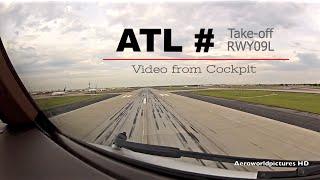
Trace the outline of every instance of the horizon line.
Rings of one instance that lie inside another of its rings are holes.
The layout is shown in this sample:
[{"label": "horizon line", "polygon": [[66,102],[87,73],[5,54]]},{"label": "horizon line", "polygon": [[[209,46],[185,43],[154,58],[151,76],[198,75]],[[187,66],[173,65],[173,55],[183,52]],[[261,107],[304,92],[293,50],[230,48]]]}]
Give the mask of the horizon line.
[{"label": "horizon line", "polygon": [[288,58],[104,58],[101,60],[106,61],[124,61],[135,60],[139,61],[148,60],[159,60],[174,61],[183,60],[181,61],[190,60],[199,60],[216,61],[242,61],[240,60],[247,61],[258,61],[262,60],[273,61],[284,61],[291,60]]}]

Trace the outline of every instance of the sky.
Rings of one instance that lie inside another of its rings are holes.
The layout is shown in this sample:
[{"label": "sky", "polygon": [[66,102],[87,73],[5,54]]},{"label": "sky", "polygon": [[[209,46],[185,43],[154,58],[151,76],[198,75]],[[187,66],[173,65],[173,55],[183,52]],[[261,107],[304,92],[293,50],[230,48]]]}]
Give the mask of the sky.
[{"label": "sky", "polygon": [[[62,89],[66,86],[70,89],[85,88],[90,84],[99,88],[112,87],[199,84],[255,84],[288,83],[320,83],[320,3],[278,2],[252,2],[222,1],[220,2],[185,2],[141,3],[63,2],[28,2],[12,3],[0,2],[0,35],[9,56],[16,70],[26,86],[30,90],[45,90]],[[231,52],[226,50],[226,42],[230,40],[227,28],[242,28],[254,30],[263,30],[269,27],[274,28],[273,38],[265,40],[270,40],[275,52]],[[257,67],[257,73],[245,75],[225,74],[210,74],[206,73],[196,74],[135,74],[131,65],[140,65],[165,66],[169,68],[175,64],[181,66],[197,66],[204,67],[208,65],[227,66],[231,65],[242,66],[253,65]],[[289,58],[289,61],[239,61],[235,62],[217,61],[105,61],[101,59],[111,57],[152,57],[163,58],[186,57],[190,58],[207,57],[268,57]],[[172,40],[174,45],[183,45],[183,53],[173,53],[163,52],[163,35],[155,37],[155,52],[146,52],[146,43],[145,36],[139,36],[139,28],[172,28]],[[216,46],[207,53],[196,53],[194,45],[194,34],[199,32],[200,28],[212,28],[215,35],[214,42]],[[142,52],[133,52],[129,49],[122,52],[115,52],[124,28],[133,28],[138,40]]]}]

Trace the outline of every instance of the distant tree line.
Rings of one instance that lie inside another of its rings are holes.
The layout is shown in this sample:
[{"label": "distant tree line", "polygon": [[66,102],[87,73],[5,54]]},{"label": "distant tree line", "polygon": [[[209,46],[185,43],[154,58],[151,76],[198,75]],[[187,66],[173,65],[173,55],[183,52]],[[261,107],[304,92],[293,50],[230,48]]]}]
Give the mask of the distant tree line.
[{"label": "distant tree line", "polygon": [[320,86],[320,84],[316,83],[312,83],[314,84],[280,84],[280,86],[286,86],[295,85],[299,85],[312,86]]}]

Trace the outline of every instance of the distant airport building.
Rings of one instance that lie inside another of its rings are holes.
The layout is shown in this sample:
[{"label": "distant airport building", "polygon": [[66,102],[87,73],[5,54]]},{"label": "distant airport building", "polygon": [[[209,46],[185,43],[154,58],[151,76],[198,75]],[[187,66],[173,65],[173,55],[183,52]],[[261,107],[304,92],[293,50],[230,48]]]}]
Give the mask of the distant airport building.
[{"label": "distant airport building", "polygon": [[65,86],[63,91],[59,91],[53,92],[52,91],[51,96],[61,96],[66,94],[67,93],[66,88],[66,86]]},{"label": "distant airport building", "polygon": [[50,94],[53,96],[61,96],[66,94],[66,92],[54,92]]}]

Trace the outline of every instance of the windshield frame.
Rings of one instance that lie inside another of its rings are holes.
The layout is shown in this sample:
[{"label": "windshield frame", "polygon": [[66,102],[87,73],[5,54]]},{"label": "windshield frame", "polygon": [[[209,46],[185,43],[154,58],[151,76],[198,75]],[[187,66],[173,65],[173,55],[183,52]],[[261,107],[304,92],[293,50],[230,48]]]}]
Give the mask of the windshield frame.
[{"label": "windshield frame", "polygon": [[[14,126],[29,126],[34,124],[46,134],[54,141],[65,148],[70,152],[76,151],[65,144],[66,138],[84,147],[104,156],[120,162],[127,163],[133,166],[141,168],[145,170],[177,177],[182,178],[197,178],[195,179],[204,178],[220,178],[228,179],[228,177],[214,176],[210,175],[198,174],[185,171],[173,170],[175,169],[161,167],[156,165],[147,163],[129,158],[121,156],[118,154],[106,151],[84,142],[65,135],[56,127],[49,120],[39,108],[34,101],[31,96],[26,89],[18,75],[15,70],[6,52],[0,37],[1,63],[1,67],[3,67],[1,73],[1,77],[8,77],[6,78],[1,78],[1,85],[3,84],[6,88],[10,87],[8,92],[16,94],[10,94],[13,98],[6,101],[10,101],[14,102],[10,108],[14,109],[15,111],[19,111],[27,118],[19,118],[22,120],[17,122],[15,116],[5,116],[11,114],[16,114],[11,111],[6,111],[5,115],[1,119],[9,125]],[[261,177],[265,178],[269,176],[264,172],[258,172],[257,178]],[[316,177],[320,179],[320,174],[318,174],[309,177],[312,178]],[[270,172],[274,175],[270,177],[275,177],[277,172]],[[78,155],[79,157],[84,155]]]}]

